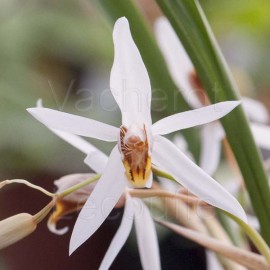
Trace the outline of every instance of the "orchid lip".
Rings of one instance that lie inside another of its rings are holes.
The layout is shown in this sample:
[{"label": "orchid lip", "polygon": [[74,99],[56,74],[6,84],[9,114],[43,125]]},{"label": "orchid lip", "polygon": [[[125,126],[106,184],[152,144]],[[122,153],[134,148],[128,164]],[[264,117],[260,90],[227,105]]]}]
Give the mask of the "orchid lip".
[{"label": "orchid lip", "polygon": [[119,149],[125,169],[126,176],[133,187],[141,188],[145,187],[146,183],[150,176],[151,172],[151,160],[150,149],[148,141],[148,135],[145,126],[141,127],[138,125],[132,125],[128,128],[123,125],[120,128],[119,142],[118,145]]}]

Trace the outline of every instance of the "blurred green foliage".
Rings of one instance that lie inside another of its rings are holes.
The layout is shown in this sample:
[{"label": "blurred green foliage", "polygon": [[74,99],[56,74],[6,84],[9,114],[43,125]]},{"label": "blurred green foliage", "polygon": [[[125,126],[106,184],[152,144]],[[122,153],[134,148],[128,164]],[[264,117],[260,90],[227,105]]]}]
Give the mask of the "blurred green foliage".
[{"label": "blurred green foliage", "polygon": [[[79,81],[81,71],[89,69],[100,70],[107,67],[112,59],[112,45],[110,29],[93,9],[85,10],[79,5],[72,1],[53,4],[29,1],[22,3],[18,1],[1,2],[0,39],[0,128],[1,132],[0,141],[0,148],[1,154],[0,158],[1,170],[32,169],[36,167],[53,165],[53,161],[60,160],[69,152],[62,153],[66,145],[62,143],[53,135],[38,123],[26,112],[25,108],[34,106],[38,98],[42,97],[46,105],[55,108],[66,100],[64,110],[69,111],[74,95],[67,96],[69,84],[73,81]],[[77,154],[75,150],[71,154]],[[71,162],[72,158],[66,160]],[[55,169],[56,165],[51,167]]]},{"label": "blurred green foliage", "polygon": [[[230,40],[231,49],[244,58],[251,58],[242,60],[250,66],[244,66],[245,71],[250,71],[249,74],[255,82],[258,87],[260,86],[264,87],[269,85],[270,55],[268,52],[270,45],[270,15],[269,17],[270,3],[268,0],[236,0],[238,1],[228,0],[224,1],[207,0],[205,1],[200,1],[215,33],[221,42],[223,43]],[[220,45],[224,47],[224,43]],[[244,50],[246,53],[242,55]]]}]

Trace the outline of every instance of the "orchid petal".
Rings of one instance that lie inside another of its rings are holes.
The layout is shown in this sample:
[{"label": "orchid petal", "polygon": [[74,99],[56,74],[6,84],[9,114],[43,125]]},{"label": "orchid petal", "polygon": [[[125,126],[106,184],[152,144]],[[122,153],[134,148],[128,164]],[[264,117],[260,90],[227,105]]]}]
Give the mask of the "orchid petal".
[{"label": "orchid petal", "polygon": [[257,145],[261,148],[267,149],[270,150],[270,127],[260,124],[256,124],[252,123],[251,125],[251,129]]},{"label": "orchid petal", "polygon": [[113,208],[116,204],[121,196],[126,186],[126,182],[125,173],[123,165],[121,161],[121,157],[117,146],[115,146],[110,155],[109,160],[105,169],[100,179],[97,183],[95,188],[82,209],[79,215],[75,225],[73,231],[70,242],[70,254],[72,253],[90,237],[101,225],[110,213]]},{"label": "orchid petal", "polygon": [[157,40],[157,42],[163,54],[169,70],[171,75],[184,98],[192,108],[198,108],[202,106],[200,101],[197,96],[196,89],[195,91],[190,83],[190,75],[193,73],[194,69],[193,65],[188,56],[186,52],[169,22],[165,17],[160,17],[155,24],[155,33]]},{"label": "orchid petal", "polygon": [[82,152],[86,154],[87,154],[96,150],[97,149],[85,140],[79,136],[66,132],[55,129],[49,129],[59,137],[67,142]]},{"label": "orchid petal", "polygon": [[201,147],[200,164],[199,166],[208,174],[212,176],[216,171],[217,168],[219,164],[221,152],[221,142],[224,137],[225,137],[225,133],[221,125],[218,121],[214,121],[216,122],[210,123],[202,127],[201,134],[201,138],[202,142]]},{"label": "orchid petal", "polygon": [[192,127],[208,123],[219,119],[227,114],[232,111],[232,110],[241,103],[238,101],[227,101],[218,103],[208,106],[197,109],[175,114],[164,118],[160,120],[153,124],[152,129],[153,135],[163,135],[171,133],[175,131]]},{"label": "orchid petal", "polygon": [[188,144],[183,135],[182,135],[178,133],[174,136],[173,140],[174,144],[182,151],[185,153],[189,152],[188,151]]},{"label": "orchid petal", "polygon": [[79,136],[69,133],[62,131],[61,131],[54,129],[49,129],[59,137],[67,142],[82,152],[86,154],[87,154],[87,156],[84,161],[92,170],[98,173],[101,173],[104,169],[106,165],[108,160],[108,156],[88,142]]},{"label": "orchid petal", "polygon": [[151,171],[148,179],[145,185],[146,188],[151,188],[153,183],[153,174]]},{"label": "orchid petal", "polygon": [[147,71],[140,54],[134,42],[130,32],[128,21],[124,16],[116,21],[113,33],[113,37],[115,52],[114,61],[110,78],[110,85],[112,93],[122,112],[122,124],[128,127],[131,123],[145,123],[151,126],[151,115],[150,111],[151,93],[151,89],[150,80]]},{"label": "orchid petal", "polygon": [[97,149],[90,152],[88,152],[88,154],[84,161],[88,166],[96,172],[98,173],[102,173],[105,168],[108,161],[108,157],[102,152],[99,149],[95,148]]},{"label": "orchid petal", "polygon": [[267,109],[264,105],[264,104],[256,100],[250,98],[244,97],[243,96],[242,101],[243,107],[249,119],[252,121],[263,123],[265,123],[265,124],[269,122],[269,114]]},{"label": "orchid petal", "polygon": [[56,223],[52,221],[51,217],[48,219],[47,226],[50,231],[51,232],[57,235],[63,235],[67,233],[69,229],[68,226],[62,227],[64,228],[58,229],[56,227]]},{"label": "orchid petal", "polygon": [[216,254],[213,252],[209,250],[206,250],[206,256],[207,266],[207,270],[224,270],[224,268],[219,261]]},{"label": "orchid petal", "polygon": [[119,252],[125,243],[131,231],[134,216],[132,200],[129,196],[129,198],[127,198],[121,224],[116,233],[112,241],[100,266],[99,270],[105,270],[109,269],[109,268]]},{"label": "orchid petal", "polygon": [[168,172],[180,183],[192,193],[204,201],[214,206],[222,209],[240,218],[245,222],[247,222],[246,214],[237,200],[226,190],[212,178],[208,175],[199,167],[188,158],[172,143],[168,140],[160,136],[156,136],[154,143],[154,146],[152,158],[153,158],[153,163]]},{"label": "orchid petal", "polygon": [[249,225],[250,225],[255,229],[258,231],[260,230],[260,225],[257,217],[253,215],[247,215]]},{"label": "orchid petal", "polygon": [[[99,173],[103,170],[106,165],[108,158],[105,154],[88,142],[82,138],[76,135],[62,131],[55,129],[50,129],[52,132],[56,134],[56,135],[84,153],[88,155],[86,159],[85,158],[85,163],[91,167],[94,171]],[[42,101],[40,98],[37,102],[37,107],[39,108],[43,108]]]},{"label": "orchid petal", "polygon": [[26,110],[34,117],[49,128],[63,131],[78,135],[94,138],[106,141],[117,141],[119,129],[110,125],[94,120],[83,117],[70,114],[50,109],[44,108],[30,108]]},{"label": "orchid petal", "polygon": [[184,137],[184,136],[178,133],[174,136],[173,140],[174,144],[183,152],[184,152],[186,156],[187,156],[192,160],[194,161],[194,158],[192,154],[189,150],[187,142]]},{"label": "orchid petal", "polygon": [[135,212],[135,226],[138,245],[141,262],[144,270],[150,270],[154,269],[156,270],[161,269],[160,262],[159,249],[157,236],[155,226],[152,218],[148,209],[145,205],[142,200],[138,199],[133,199],[133,204]]}]

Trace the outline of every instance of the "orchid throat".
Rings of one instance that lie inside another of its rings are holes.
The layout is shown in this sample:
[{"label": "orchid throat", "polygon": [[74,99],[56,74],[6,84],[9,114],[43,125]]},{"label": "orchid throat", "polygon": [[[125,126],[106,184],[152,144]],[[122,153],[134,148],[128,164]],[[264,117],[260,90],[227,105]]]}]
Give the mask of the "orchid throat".
[{"label": "orchid throat", "polygon": [[120,128],[119,144],[119,149],[122,155],[122,161],[124,165],[127,178],[133,187],[140,188],[145,187],[148,180],[151,174],[151,158],[150,154],[151,146],[149,142],[149,137],[146,130],[145,125],[141,126],[132,124],[129,128],[123,125]]}]

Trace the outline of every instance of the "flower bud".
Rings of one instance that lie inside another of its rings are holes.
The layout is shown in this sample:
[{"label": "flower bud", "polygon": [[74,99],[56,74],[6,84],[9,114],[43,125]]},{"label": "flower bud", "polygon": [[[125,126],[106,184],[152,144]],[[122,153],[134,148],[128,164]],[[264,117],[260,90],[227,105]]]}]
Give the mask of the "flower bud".
[{"label": "flower bud", "polygon": [[30,214],[26,213],[21,213],[10,217],[0,221],[0,250],[15,243],[19,241],[34,232],[36,228],[38,223],[42,221],[48,214],[52,208],[55,204],[55,199],[54,199],[49,203],[37,213],[34,216]]},{"label": "flower bud", "polygon": [[22,213],[15,215],[1,221],[0,222],[0,249],[2,249],[24,238],[30,234],[34,231],[35,231],[37,224],[33,216],[29,214],[25,213]]}]

